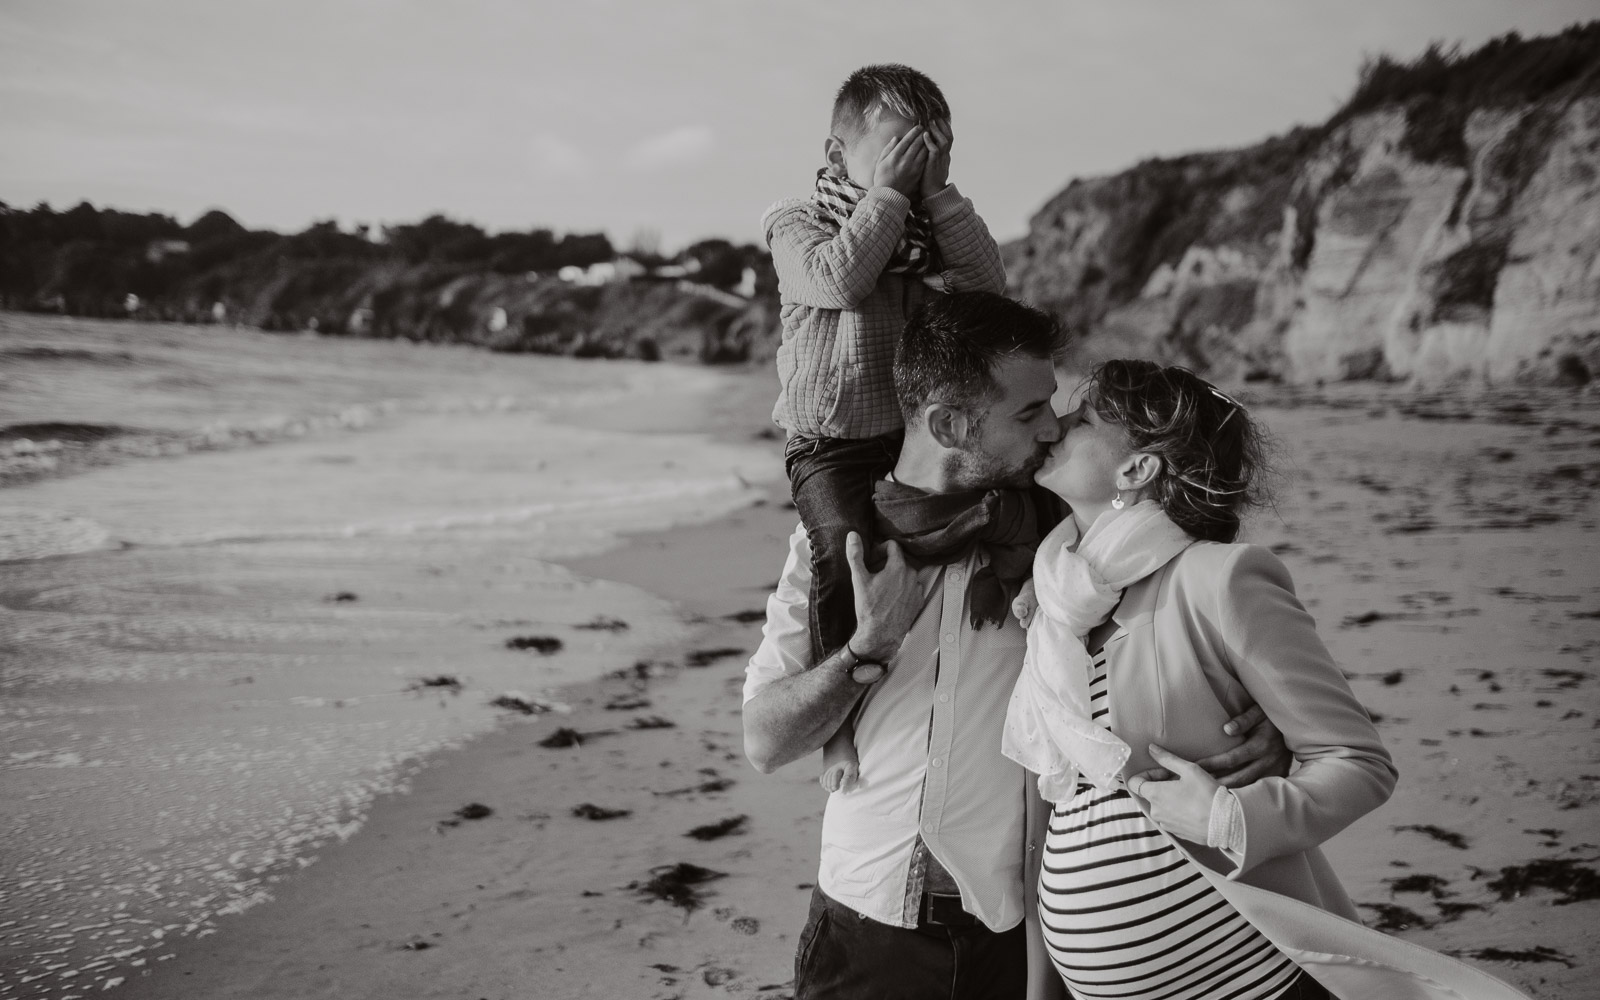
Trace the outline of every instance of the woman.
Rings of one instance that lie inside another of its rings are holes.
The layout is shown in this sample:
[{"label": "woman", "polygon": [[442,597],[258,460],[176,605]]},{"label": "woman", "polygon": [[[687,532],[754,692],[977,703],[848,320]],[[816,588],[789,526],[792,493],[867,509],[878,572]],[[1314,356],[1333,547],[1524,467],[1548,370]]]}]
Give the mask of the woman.
[{"label": "woman", "polygon": [[[1002,751],[1035,773],[1049,812],[1031,940],[1076,996],[1144,1000],[1311,1000],[1315,998],[1516,998],[1517,991],[1461,963],[1364,928],[1317,845],[1388,799],[1397,774],[1368,717],[1316,633],[1281,562],[1263,547],[1235,543],[1242,512],[1257,500],[1258,433],[1244,408],[1189,371],[1137,361],[1111,361],[1092,373],[1082,406],[1062,420],[1065,435],[1035,479],[1070,504],[1071,514],[1039,547],[1034,570],[1037,611],[1024,599],[1017,610],[1029,628],[1027,660],[1009,708]],[[1230,792],[1189,761],[1225,750],[1221,725],[1255,702],[1280,729],[1297,762],[1293,771]]]}]

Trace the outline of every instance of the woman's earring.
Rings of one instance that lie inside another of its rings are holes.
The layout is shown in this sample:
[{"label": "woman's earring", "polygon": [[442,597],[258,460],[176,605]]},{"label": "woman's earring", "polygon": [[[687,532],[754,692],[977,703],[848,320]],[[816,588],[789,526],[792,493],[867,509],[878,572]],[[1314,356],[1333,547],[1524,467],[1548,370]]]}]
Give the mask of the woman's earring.
[{"label": "woman's earring", "polygon": [[1125,502],[1122,498],[1119,490],[1111,503],[1114,509],[1120,510],[1125,507]]}]

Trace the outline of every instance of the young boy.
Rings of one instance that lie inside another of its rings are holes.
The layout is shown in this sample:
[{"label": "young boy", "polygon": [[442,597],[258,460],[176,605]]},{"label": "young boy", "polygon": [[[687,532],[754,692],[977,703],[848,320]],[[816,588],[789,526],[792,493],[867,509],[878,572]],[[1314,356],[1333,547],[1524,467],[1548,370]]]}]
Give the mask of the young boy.
[{"label": "young boy", "polygon": [[[873,484],[893,468],[904,428],[892,380],[894,350],[907,317],[932,296],[947,291],[1004,291],[1005,276],[998,247],[971,205],[948,181],[952,137],[949,106],[934,81],[903,64],[868,65],[849,76],[836,96],[822,167],[811,198],[782,200],[767,210],[761,223],[779,280],[782,343],[777,354],[781,391],[772,416],[789,433],[784,456],[796,506],[807,531],[813,562],[809,612],[814,664],[844,647],[857,625],[844,539],[853,530],[870,546],[873,533]],[[852,728],[848,721],[825,747],[822,783],[830,792],[851,787],[859,775]]]}]

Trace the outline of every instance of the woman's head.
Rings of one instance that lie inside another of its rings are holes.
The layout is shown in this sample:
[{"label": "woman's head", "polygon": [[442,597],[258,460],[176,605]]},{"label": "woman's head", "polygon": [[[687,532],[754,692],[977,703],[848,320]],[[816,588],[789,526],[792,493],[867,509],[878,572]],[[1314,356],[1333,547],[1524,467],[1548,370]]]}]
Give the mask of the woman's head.
[{"label": "woman's head", "polygon": [[1036,479],[1085,513],[1105,508],[1119,492],[1125,501],[1154,499],[1175,523],[1197,539],[1228,542],[1236,539],[1244,511],[1262,500],[1258,479],[1263,467],[1261,435],[1242,406],[1187,369],[1134,360],[1112,360],[1097,367],[1089,376],[1079,409],[1063,418],[1063,436]]}]

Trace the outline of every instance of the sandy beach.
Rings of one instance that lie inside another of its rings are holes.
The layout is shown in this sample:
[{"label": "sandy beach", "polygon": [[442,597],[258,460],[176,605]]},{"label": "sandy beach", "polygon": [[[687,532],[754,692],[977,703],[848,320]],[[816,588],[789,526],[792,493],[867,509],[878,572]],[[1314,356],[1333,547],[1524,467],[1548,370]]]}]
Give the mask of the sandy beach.
[{"label": "sandy beach", "polygon": [[[742,757],[739,692],[745,658],[759,640],[760,614],[794,520],[781,484],[770,479],[731,511],[696,526],[629,532],[623,545],[559,560],[571,602],[538,629],[566,644],[541,658],[541,695],[572,710],[500,715],[495,729],[410,760],[351,835],[318,841],[315,860],[263,886],[267,901],[138,955],[110,994],[121,997],[786,997],[794,948],[814,874],[822,805],[814,760],[762,777]],[[1374,715],[1402,773],[1394,799],[1331,842],[1328,853],[1369,923],[1469,960],[1541,998],[1591,997],[1600,937],[1595,816],[1600,796],[1595,659],[1600,650],[1599,406],[1591,392],[1419,396],[1398,386],[1351,386],[1316,393],[1247,387],[1244,397],[1279,440],[1280,501],[1253,521],[1248,536],[1282,554],[1331,648]],[[769,430],[770,373],[731,375],[701,404],[650,411],[602,402],[566,408],[552,420],[584,430],[691,434],[764,451],[776,472],[780,448]],[[430,540],[450,550],[452,594],[388,568],[421,552],[384,555],[386,607],[463,613],[485,594],[491,618],[546,592],[496,590],[518,551],[467,535]],[[447,629],[416,650],[408,674],[465,673],[463,690],[425,690],[416,704],[441,713],[484,698],[501,678],[448,649],[469,633]],[[643,629],[656,608],[658,599],[672,624]],[[34,995],[8,978],[0,997]]]}]

